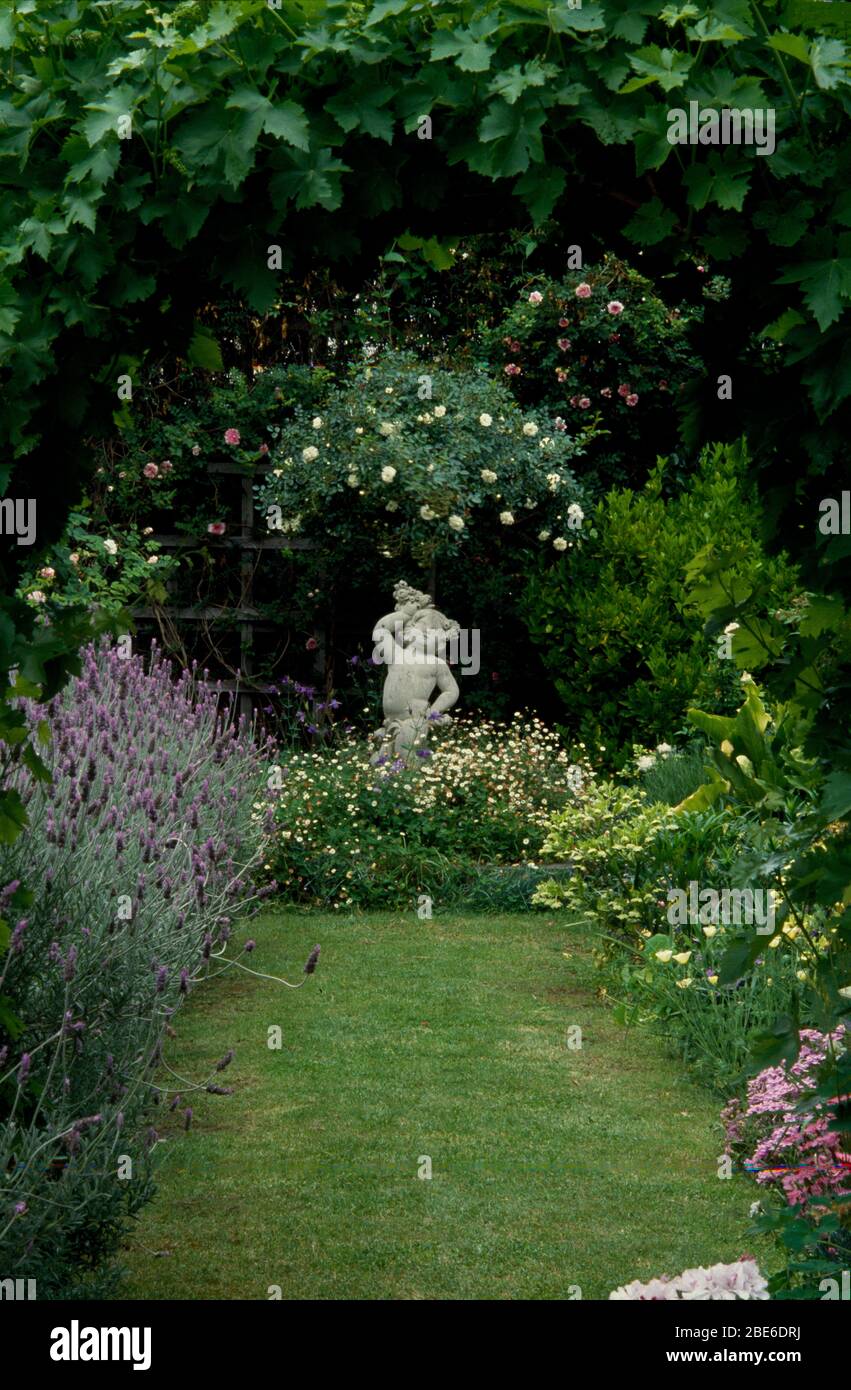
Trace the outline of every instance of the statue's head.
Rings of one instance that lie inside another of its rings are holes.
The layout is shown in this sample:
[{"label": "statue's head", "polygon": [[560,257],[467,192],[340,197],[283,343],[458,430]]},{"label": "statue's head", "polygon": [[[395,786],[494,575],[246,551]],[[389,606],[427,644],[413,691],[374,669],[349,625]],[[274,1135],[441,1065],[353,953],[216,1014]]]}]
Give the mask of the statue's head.
[{"label": "statue's head", "polygon": [[419,608],[427,607],[433,602],[430,595],[413,587],[404,581],[400,581],[394,586],[393,595],[397,608],[409,608],[415,610]]}]

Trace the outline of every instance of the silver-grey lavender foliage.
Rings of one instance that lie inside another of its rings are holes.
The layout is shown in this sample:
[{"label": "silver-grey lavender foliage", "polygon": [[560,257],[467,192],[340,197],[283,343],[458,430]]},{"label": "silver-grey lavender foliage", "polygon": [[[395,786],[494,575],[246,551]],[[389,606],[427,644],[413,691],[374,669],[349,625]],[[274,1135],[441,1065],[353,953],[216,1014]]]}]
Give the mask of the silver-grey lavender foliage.
[{"label": "silver-grey lavender foliage", "polygon": [[[0,1274],[39,1279],[39,1297],[61,1296],[113,1249],[127,1217],[151,1195],[148,1155],[156,1142],[154,1077],[163,1061],[168,1021],[195,982],[218,966],[236,916],[245,916],[268,890],[254,887],[267,823],[252,807],[266,792],[264,771],[270,757],[243,722],[236,726],[219,714],[217,697],[186,670],[175,680],[161,657],[122,659],[116,647],[85,651],[82,672],[47,708],[29,707],[32,722],[47,718],[53,738],[44,755],[54,781],[40,784],[18,774],[31,826],[14,844],[0,848],[0,897],[11,903],[20,881],[35,894],[13,929],[8,951],[0,961],[0,1173],[4,1175],[0,1212]],[[9,1023],[4,1008],[23,1022],[22,1032]]]}]

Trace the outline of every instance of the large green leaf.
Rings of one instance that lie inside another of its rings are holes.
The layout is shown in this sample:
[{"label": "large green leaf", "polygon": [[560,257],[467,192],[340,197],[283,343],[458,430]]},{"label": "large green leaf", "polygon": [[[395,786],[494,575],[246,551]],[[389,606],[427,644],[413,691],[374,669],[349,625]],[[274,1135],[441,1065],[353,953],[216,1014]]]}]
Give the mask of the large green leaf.
[{"label": "large green leaf", "polygon": [[238,109],[260,117],[262,130],[266,133],[304,151],[309,149],[309,124],[304,109],[294,101],[273,102],[253,88],[241,87],[226,102],[226,109]]}]

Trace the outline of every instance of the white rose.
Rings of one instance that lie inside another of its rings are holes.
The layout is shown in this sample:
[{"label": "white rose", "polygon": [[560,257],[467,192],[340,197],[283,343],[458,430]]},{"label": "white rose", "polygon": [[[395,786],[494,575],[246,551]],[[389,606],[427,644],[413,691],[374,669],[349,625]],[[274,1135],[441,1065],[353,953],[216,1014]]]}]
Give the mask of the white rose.
[{"label": "white rose", "polygon": [[116,542],[113,538],[109,538],[104,541],[104,545],[109,554],[113,555],[117,554],[118,547]]},{"label": "white rose", "polygon": [[492,423],[492,416],[486,412],[479,415],[479,423],[484,427],[489,427]]},{"label": "white rose", "polygon": [[539,534],[538,539],[541,541],[545,541],[550,538],[551,532],[547,530],[542,530]]},{"label": "white rose", "polygon": [[534,437],[538,432],[538,426],[531,422],[525,422],[522,428],[522,433],[528,437]]},{"label": "white rose", "polygon": [[314,446],[308,446],[302,450],[302,457],[304,461],[308,463],[314,461],[319,455],[319,450]]},{"label": "white rose", "polygon": [[553,547],[558,551],[564,551],[567,547],[567,541],[562,537],[556,537],[553,541]]},{"label": "white rose", "polygon": [[388,512],[394,512],[398,510],[398,502],[392,500],[386,504],[385,509]]},{"label": "white rose", "polygon": [[420,515],[422,519],[428,521],[433,520],[436,514],[428,505],[423,505],[420,509]]},{"label": "white rose", "polygon": [[436,418],[443,418],[446,413],[446,407],[443,405],[438,405],[433,408],[433,413]]},{"label": "white rose", "polygon": [[382,422],[379,426],[379,432],[382,436],[387,437],[391,436],[393,434],[394,430],[393,424],[388,422]]},{"label": "white rose", "polygon": [[562,476],[555,472],[547,475],[547,481],[550,491],[555,492],[560,484]]},{"label": "white rose", "polygon": [[321,429],[323,425],[323,421],[321,417],[318,416],[313,418],[312,423],[312,427],[316,430]]},{"label": "white rose", "polygon": [[481,471],[481,478],[487,483],[494,483],[497,479],[497,474],[492,470],[486,468]]},{"label": "white rose", "polygon": [[448,523],[451,528],[456,531],[461,531],[464,527],[465,523],[461,517],[457,515],[450,515],[448,519]]},{"label": "white rose", "polygon": [[514,524],[514,517],[512,511],[504,511],[500,513],[499,519],[502,524],[507,526]]},{"label": "white rose", "polygon": [[392,482],[396,475],[396,469],[389,465],[382,468],[381,473],[381,480],[386,483]]},{"label": "white rose", "polygon": [[358,487],[359,483],[359,478],[356,472],[351,472],[347,478],[347,483],[349,487],[354,488]]}]

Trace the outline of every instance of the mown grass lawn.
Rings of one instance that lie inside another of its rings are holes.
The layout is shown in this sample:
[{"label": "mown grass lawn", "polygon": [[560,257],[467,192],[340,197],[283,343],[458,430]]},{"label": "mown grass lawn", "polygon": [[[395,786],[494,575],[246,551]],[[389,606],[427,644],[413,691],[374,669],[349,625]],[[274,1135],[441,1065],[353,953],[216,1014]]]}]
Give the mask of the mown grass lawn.
[{"label": "mown grass lawn", "polygon": [[[742,1178],[718,1180],[717,1156],[722,1150],[717,1101],[684,1078],[653,1037],[620,1028],[594,993],[587,934],[552,915],[440,916],[421,922],[414,913],[345,918],[289,912],[251,923],[254,968],[296,980],[315,941],[323,945],[318,971],[298,993],[236,971],[197,990],[182,1013],[166,1059],[181,1076],[202,1079],[228,1046],[237,1057],[220,1080],[236,1088],[232,1096],[193,1095],[194,1129],[185,1135],[177,1115],[160,1121],[161,1185],[124,1253],[126,1298],[266,1299],[277,1285],[284,1299],[534,1299],[603,1298],[621,1282],[736,1257],[759,1246],[745,1236],[754,1188]],[[280,1051],[266,1045],[275,1024],[283,1031]],[[568,1047],[569,1028],[581,1028],[581,1049]],[[432,1179],[418,1177],[425,1155],[431,1160]]]}]

